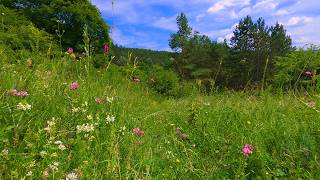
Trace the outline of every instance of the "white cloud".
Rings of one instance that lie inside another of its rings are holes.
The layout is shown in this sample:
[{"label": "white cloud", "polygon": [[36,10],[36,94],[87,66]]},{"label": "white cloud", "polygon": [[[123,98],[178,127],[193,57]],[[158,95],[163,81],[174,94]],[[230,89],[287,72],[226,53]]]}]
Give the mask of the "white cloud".
[{"label": "white cloud", "polygon": [[176,16],[172,16],[174,17],[161,17],[161,18],[157,20],[152,23],[153,26],[161,29],[172,31],[176,31],[177,29],[176,20]]},{"label": "white cloud", "polygon": [[288,21],[287,23],[283,23],[287,26],[293,26],[306,24],[312,21],[313,19],[310,17],[304,16],[298,17],[300,16],[294,16],[296,17],[291,17]]},{"label": "white cloud", "polygon": [[228,8],[234,7],[238,6],[236,7],[242,7],[248,5],[250,5],[250,0],[221,0],[219,1],[212,6],[206,11],[209,13],[217,13]]},{"label": "white cloud", "polygon": [[272,15],[275,16],[283,16],[288,15],[291,13],[289,11],[285,9],[282,9],[277,11]]},{"label": "white cloud", "polygon": [[273,0],[261,0],[263,1],[258,1],[253,7],[253,9],[264,10],[269,10],[269,11],[274,9],[278,6],[278,2],[276,2]]}]

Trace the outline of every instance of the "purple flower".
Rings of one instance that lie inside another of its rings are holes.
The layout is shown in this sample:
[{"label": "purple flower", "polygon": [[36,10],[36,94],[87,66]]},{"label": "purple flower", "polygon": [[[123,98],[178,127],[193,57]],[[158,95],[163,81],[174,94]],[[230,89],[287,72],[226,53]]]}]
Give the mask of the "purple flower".
[{"label": "purple flower", "polygon": [[74,49],[70,47],[70,48],[67,49],[68,54],[73,54],[74,53]]},{"label": "purple flower", "polygon": [[103,51],[106,56],[109,52],[109,46],[106,44],[104,44],[103,47]]}]

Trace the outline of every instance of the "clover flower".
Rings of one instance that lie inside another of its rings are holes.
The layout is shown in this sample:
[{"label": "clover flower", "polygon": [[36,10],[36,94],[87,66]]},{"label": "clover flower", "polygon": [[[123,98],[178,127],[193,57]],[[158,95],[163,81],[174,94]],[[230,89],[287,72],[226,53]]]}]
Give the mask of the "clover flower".
[{"label": "clover flower", "polygon": [[248,158],[249,158],[249,155],[253,153],[254,148],[252,144],[248,144],[244,145],[242,149],[242,153]]},{"label": "clover flower", "polygon": [[20,110],[24,111],[31,110],[32,106],[30,104],[26,103],[21,103],[21,102],[17,105],[17,109]]},{"label": "clover flower", "polygon": [[70,55],[74,53],[74,49],[70,47],[67,49],[68,54]]},{"label": "clover flower", "polygon": [[108,97],[106,98],[107,102],[112,103],[114,101],[114,97]]},{"label": "clover flower", "polygon": [[77,180],[78,179],[78,175],[76,173],[72,172],[66,175],[66,180]]},{"label": "clover flower", "polygon": [[115,117],[111,115],[108,115],[106,119],[107,123],[107,124],[112,123],[115,121]]},{"label": "clover flower", "polygon": [[72,91],[76,91],[79,87],[79,84],[76,82],[72,82],[70,86],[70,88]]}]

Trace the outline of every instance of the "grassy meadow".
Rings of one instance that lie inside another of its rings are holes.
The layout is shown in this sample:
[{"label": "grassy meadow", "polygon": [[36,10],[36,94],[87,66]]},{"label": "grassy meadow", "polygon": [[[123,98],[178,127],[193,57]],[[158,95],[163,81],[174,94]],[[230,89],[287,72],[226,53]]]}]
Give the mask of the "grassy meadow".
[{"label": "grassy meadow", "polygon": [[[9,63],[5,60],[1,61],[0,82],[0,151],[0,179],[161,179],[318,179],[320,175],[319,155],[320,117],[312,102],[317,100],[318,96],[296,95],[292,93],[250,92],[236,92],[228,91],[205,96],[195,91],[184,98],[170,98],[158,95],[142,82],[135,82],[129,79],[124,68],[112,65],[104,69],[97,70],[83,62],[74,62],[66,56],[65,58],[29,60],[16,63]],[[241,152],[245,144],[251,144],[254,148],[247,157]],[[16,95],[12,89],[19,91],[28,91],[28,95]],[[75,88],[71,83],[78,83]],[[133,129],[140,128],[139,132]]]}]

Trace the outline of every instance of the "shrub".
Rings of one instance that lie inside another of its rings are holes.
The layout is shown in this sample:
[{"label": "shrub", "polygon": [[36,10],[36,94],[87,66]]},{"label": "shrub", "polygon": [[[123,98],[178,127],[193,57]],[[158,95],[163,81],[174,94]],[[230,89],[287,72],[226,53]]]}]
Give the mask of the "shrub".
[{"label": "shrub", "polygon": [[167,96],[178,96],[179,90],[179,79],[176,73],[170,70],[164,70],[163,67],[159,66],[155,65],[157,66],[153,66],[153,71],[152,69],[149,73],[149,84],[152,88],[152,89],[161,94]]}]

